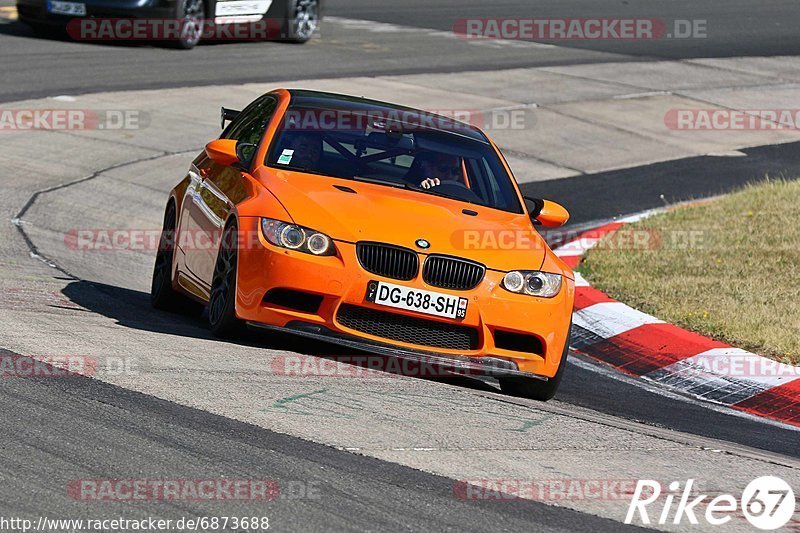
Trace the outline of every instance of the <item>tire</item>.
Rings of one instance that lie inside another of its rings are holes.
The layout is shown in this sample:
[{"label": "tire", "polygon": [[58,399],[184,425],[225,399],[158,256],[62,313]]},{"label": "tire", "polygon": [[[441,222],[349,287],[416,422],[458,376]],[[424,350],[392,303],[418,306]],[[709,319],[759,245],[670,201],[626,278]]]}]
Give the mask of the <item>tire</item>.
[{"label": "tire", "polygon": [[235,221],[226,227],[221,240],[213,277],[208,312],[209,323],[212,333],[216,336],[222,338],[235,338],[241,335],[245,329],[244,323],[236,317],[235,309],[238,256],[237,236],[238,232],[237,226]]},{"label": "tire", "polygon": [[500,378],[499,381],[502,392],[509,395],[542,401],[548,401],[554,397],[560,384],[562,378],[566,367],[571,337],[571,323],[560,362],[556,374],[546,382],[534,378],[516,377]]},{"label": "tire", "polygon": [[202,35],[206,12],[206,4],[205,0],[179,0],[177,4],[176,19],[182,20],[180,37],[170,43],[174,47],[179,49],[188,50],[193,49],[200,41]]},{"label": "tire", "polygon": [[287,9],[287,17],[285,21],[284,36],[283,41],[302,44],[310,40],[313,36],[320,22],[320,6],[318,0],[287,0],[288,4]]},{"label": "tire", "polygon": [[197,317],[201,315],[205,306],[176,291],[172,285],[172,277],[175,245],[176,215],[175,203],[170,202],[166,210],[152,277],[150,300],[153,308],[184,314]]}]

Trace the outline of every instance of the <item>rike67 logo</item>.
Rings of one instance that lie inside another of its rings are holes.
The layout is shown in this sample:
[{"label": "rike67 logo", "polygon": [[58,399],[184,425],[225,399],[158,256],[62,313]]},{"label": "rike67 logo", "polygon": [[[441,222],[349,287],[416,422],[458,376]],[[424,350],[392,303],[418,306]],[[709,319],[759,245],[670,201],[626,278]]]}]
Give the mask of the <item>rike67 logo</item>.
[{"label": "rike67 logo", "polygon": [[651,480],[638,480],[625,520],[626,525],[637,521],[646,525],[651,524],[651,519],[661,525],[665,525],[672,518],[671,523],[677,525],[683,523],[684,519],[693,525],[699,524],[698,516],[703,517],[708,524],[722,526],[730,522],[732,518],[743,515],[752,526],[761,530],[774,530],[785,526],[794,515],[796,502],[793,490],[783,479],[773,476],[764,476],[751,481],[744,490],[739,501],[732,494],[720,494],[712,499],[706,494],[698,494],[693,490],[694,480],[688,479],[681,491],[681,483],[677,481],[670,483],[661,508],[658,502],[662,495],[662,487],[659,482]]}]

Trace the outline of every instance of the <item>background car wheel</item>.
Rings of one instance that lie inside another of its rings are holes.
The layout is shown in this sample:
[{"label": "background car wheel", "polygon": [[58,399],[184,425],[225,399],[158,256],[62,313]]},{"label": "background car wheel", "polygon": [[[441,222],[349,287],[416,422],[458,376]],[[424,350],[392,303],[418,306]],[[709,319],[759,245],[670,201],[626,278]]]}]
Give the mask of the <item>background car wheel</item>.
[{"label": "background car wheel", "polygon": [[499,379],[501,390],[505,393],[514,396],[522,397],[542,401],[547,401],[554,398],[567,365],[567,360],[571,338],[571,328],[572,324],[570,323],[569,331],[559,366],[554,377],[545,382],[532,378],[515,377],[503,378]]},{"label": "background car wheel", "polygon": [[177,7],[176,18],[182,21],[180,37],[172,43],[175,47],[186,50],[194,48],[200,41],[203,31],[203,25],[205,21],[206,6],[204,0],[179,0]]},{"label": "background car wheel", "polygon": [[311,39],[319,24],[320,19],[319,0],[288,0],[288,6],[286,24],[284,32],[286,42],[304,43]]},{"label": "background car wheel", "polygon": [[176,211],[174,205],[171,201],[166,211],[161,235],[156,256],[151,286],[151,304],[154,308],[174,312],[178,312],[192,316],[200,316],[204,308],[203,305],[174,290],[172,286],[172,278],[175,242],[176,220]]},{"label": "background car wheel", "polygon": [[221,241],[213,277],[208,313],[212,333],[216,336],[224,338],[231,338],[239,336],[244,330],[244,323],[235,316],[236,283],[238,256],[238,232],[236,224],[232,223],[225,229]]}]

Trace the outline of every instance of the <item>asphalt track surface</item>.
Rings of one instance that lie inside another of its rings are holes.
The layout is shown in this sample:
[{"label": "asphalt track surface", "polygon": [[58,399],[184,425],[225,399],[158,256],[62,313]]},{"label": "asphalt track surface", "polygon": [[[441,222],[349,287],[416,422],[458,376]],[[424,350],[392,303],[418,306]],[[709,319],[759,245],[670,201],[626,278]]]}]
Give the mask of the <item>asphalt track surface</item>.
[{"label": "asphalt track surface", "polygon": [[[525,500],[507,502],[501,507],[454,499],[452,480],[298,439],[76,375],[63,384],[51,378],[7,380],[0,390],[0,410],[19,416],[5,416],[0,448],[5,481],[0,489],[3,514],[80,518],[82,514],[64,495],[64,486],[90,471],[98,479],[128,479],[132,470],[141,478],[162,479],[165,472],[180,471],[190,479],[241,478],[244,472],[248,478],[276,481],[283,489],[265,512],[265,503],[147,502],[147,515],[176,520],[188,516],[269,516],[273,529],[312,531],[523,531],[535,523],[538,531],[616,531],[622,526],[614,521]],[[142,517],[135,505],[115,504],[85,516]],[[308,500],[307,491],[324,490],[324,498]],[[286,489],[299,480],[305,485]],[[4,350],[0,355],[14,357]]]},{"label": "asphalt track surface", "polygon": [[[658,0],[633,1],[549,0],[535,3],[522,0],[496,2],[455,0],[395,2],[384,0],[330,0],[327,16],[451,32],[455,19],[467,17],[658,18],[670,23],[675,20],[707,20],[707,37],[694,39],[663,39],[648,41],[558,41],[555,49],[475,47],[464,52],[438,47],[434,50],[426,42],[415,39],[377,40],[364,29],[348,29],[334,23],[322,25],[322,38],[301,47],[276,43],[228,43],[203,45],[188,53],[148,45],[81,43],[35,37],[28,28],[17,22],[0,24],[0,72],[4,73],[0,90],[0,102],[31,98],[109,90],[173,87],[279,80],[458,71],[616,61],[745,56],[786,55],[800,53],[800,30],[795,22],[800,18],[800,6],[791,0],[772,0],[755,3],[745,0],[722,0],[665,2]],[[0,5],[13,5],[12,0],[1,0]]]},{"label": "asphalt track surface", "polygon": [[[0,451],[7,479],[0,489],[3,513],[75,516],[76,506],[64,498],[64,483],[91,472],[96,478],[159,477],[172,470],[199,476],[263,476],[283,480],[319,481],[326,489],[325,499],[287,499],[270,508],[269,516],[289,530],[528,530],[532,523],[541,531],[616,531],[622,525],[594,516],[532,502],[508,502],[501,507],[464,502],[452,497],[452,480],[373,458],[338,450],[95,380],[77,377],[64,381],[43,379],[3,380],[0,395],[5,430],[0,435]],[[1,101],[107,89],[153,88],[280,79],[405,73],[645,59],[800,53],[800,31],[787,21],[797,20],[800,8],[789,2],[765,2],[756,24],[745,16],[753,7],[748,2],[638,2],[634,11],[627,3],[544,2],[532,13],[527,2],[411,2],[404,5],[363,1],[331,2],[328,15],[449,31],[456,3],[459,16],[658,16],[668,19],[708,18],[709,38],[699,42],[639,43],[623,49],[608,43],[571,44],[544,51],[479,48],[472,53],[443,60],[430,50],[417,50],[412,40],[370,56],[368,44],[381,41],[373,35],[349,36],[340,28],[333,31],[337,41],[327,46],[325,40],[302,47],[268,43],[208,45],[188,53],[141,46],[106,46],[35,38],[19,24],[0,25]],[[591,176],[526,184],[525,192],[547,191],[554,200],[569,197],[577,224],[670,202],[721,193],[767,174],[800,175],[800,147],[792,144],[743,150],[747,158],[704,157],[659,164]],[[798,432],[709,409],[694,402],[644,389],[627,379],[596,370],[586,361],[569,367],[558,396],[560,404],[588,409],[615,418],[798,458]],[[174,328],[153,317],[145,294],[109,284],[74,281],[64,295],[85,308],[143,329],[171,331],[195,338],[209,337],[202,322],[176,318]],[[165,517],[210,514],[207,505],[152,503],[147,512]],[[119,503],[112,514],[139,516],[141,509]],[[225,515],[253,512],[252,506],[224,506]],[[456,383],[475,394],[486,390],[479,382]],[[293,338],[276,341],[284,348],[302,350]],[[277,342],[254,334],[247,341],[255,345]],[[634,185],[639,188],[622,197],[615,191]]]},{"label": "asphalt track surface", "polygon": [[609,18],[642,18],[661,19],[669,27],[673,20],[704,20],[708,29],[703,39],[681,39],[623,42],[609,40],[597,41],[542,41],[569,47],[659,59],[684,59],[702,57],[715,57],[793,55],[800,52],[799,29],[789,21],[797,20],[800,7],[790,0],[766,1],[755,4],[746,0],[721,1],[607,0],[538,0],[534,1],[512,0],[487,2],[479,0],[450,0],[431,2],[424,0],[411,0],[399,3],[364,0],[347,0],[342,2],[331,2],[331,14],[343,17],[365,19],[448,31],[453,28],[454,19],[475,18]]}]

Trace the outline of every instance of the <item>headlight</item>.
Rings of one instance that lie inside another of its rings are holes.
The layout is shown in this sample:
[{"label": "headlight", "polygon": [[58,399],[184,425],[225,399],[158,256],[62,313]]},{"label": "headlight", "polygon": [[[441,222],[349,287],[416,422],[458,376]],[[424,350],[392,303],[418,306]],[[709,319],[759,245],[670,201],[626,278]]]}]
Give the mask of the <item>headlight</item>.
[{"label": "headlight", "polygon": [[335,248],[330,237],[317,231],[292,224],[272,219],[262,218],[261,225],[265,238],[273,245],[319,256],[335,254]]},{"label": "headlight", "polygon": [[548,298],[552,298],[558,294],[561,288],[562,282],[562,276],[557,274],[546,273],[538,271],[511,271],[506,274],[502,283],[503,288],[511,292],[533,296]]}]

